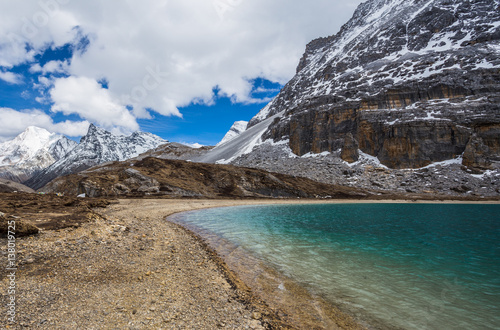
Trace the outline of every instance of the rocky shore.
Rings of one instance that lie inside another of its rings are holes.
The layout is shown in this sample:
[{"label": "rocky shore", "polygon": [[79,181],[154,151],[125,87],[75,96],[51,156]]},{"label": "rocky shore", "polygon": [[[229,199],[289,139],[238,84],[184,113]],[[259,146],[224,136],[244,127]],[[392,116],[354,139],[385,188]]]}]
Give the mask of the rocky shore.
[{"label": "rocky shore", "polygon": [[[251,204],[274,203],[279,201],[231,200],[207,200],[130,199],[115,201],[107,207],[95,209],[87,221],[80,221],[71,226],[43,230],[37,235],[17,239],[16,310],[16,322],[8,328],[59,329],[83,328],[90,329],[141,329],[145,328],[168,329],[215,329],[219,328],[257,329],[301,328],[306,324],[308,328],[326,328],[320,324],[311,324],[314,315],[307,316],[302,324],[285,310],[270,306],[256,295],[226,266],[224,262],[199,239],[178,225],[165,221],[165,217],[173,213],[201,208]],[[8,271],[3,266],[0,270],[0,291],[2,295],[2,306],[7,306]],[[337,311],[331,313],[336,317],[341,328],[355,329],[359,328],[353,320]],[[7,238],[0,238],[2,259],[7,259]],[[5,310],[0,319],[2,324],[9,324]]]}]

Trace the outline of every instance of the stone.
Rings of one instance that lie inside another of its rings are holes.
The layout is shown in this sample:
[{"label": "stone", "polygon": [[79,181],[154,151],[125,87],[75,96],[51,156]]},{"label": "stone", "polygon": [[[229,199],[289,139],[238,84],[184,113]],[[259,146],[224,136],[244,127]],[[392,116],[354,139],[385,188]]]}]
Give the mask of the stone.
[{"label": "stone", "polygon": [[482,138],[474,134],[470,139],[463,154],[463,159],[462,164],[470,169],[477,172],[483,170],[490,169],[492,164],[489,159],[490,149],[484,142]]},{"label": "stone", "polygon": [[341,152],[341,158],[345,161],[351,163],[358,161],[359,157],[359,145],[357,141],[350,132],[345,137],[343,146]]},{"label": "stone", "polygon": [[261,313],[257,312],[253,312],[252,314],[252,318],[256,320],[260,319],[262,317]]}]

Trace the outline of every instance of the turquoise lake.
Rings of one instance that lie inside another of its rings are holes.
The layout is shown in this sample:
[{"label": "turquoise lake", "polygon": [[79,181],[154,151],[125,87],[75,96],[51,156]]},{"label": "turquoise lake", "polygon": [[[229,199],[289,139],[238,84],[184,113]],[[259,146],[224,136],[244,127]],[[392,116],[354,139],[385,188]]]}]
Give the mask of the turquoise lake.
[{"label": "turquoise lake", "polygon": [[189,228],[218,236],[245,250],[305,287],[359,318],[393,327],[408,329],[500,329],[500,205],[454,204],[416,204],[336,204],[249,206],[213,209],[183,213],[175,216],[175,221],[184,224]]}]

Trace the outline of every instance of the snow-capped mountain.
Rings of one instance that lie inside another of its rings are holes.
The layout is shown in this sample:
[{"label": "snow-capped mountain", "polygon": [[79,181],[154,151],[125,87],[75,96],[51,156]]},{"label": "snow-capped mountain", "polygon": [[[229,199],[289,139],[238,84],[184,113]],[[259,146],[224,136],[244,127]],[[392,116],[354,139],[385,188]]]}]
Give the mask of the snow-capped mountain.
[{"label": "snow-capped mountain", "polygon": [[238,121],[234,122],[230,129],[225,135],[219,143],[217,143],[216,147],[221,145],[233,139],[238,136],[243,132],[246,130],[248,123],[247,121]]},{"label": "snow-capped mountain", "polygon": [[77,143],[61,135],[52,133],[42,128],[31,126],[12,140],[0,144],[0,177],[19,182],[27,180],[35,173],[49,166],[64,156],[69,151],[75,147]]},{"label": "snow-capped mountain", "polygon": [[103,129],[91,124],[86,135],[81,138],[80,143],[63,157],[41,172],[29,180],[24,183],[35,189],[39,189],[56,177],[72,173],[79,172],[96,165],[111,161],[120,161],[138,156],[138,155],[168,142],[153,134],[144,132],[136,132],[129,136],[116,136]]},{"label": "snow-capped mountain", "polygon": [[[369,0],[360,5],[349,22],[335,35],[310,41],[297,68],[297,73],[278,95],[249,122],[247,130],[273,116],[277,116],[259,138],[260,143],[267,141],[284,144],[296,155],[337,151],[343,148],[357,148],[391,168],[416,168],[461,156],[464,152],[464,165],[482,169],[493,168],[500,158],[500,1],[424,0]],[[233,148],[236,152],[250,146],[249,141],[240,139],[241,148]],[[355,156],[355,151],[343,153]]]},{"label": "snow-capped mountain", "polygon": [[272,101],[251,120],[243,133],[194,160],[204,162],[228,163],[306,177],[319,181],[375,189],[408,192],[457,194],[498,195],[500,191],[500,64],[500,1],[424,0],[369,0],[359,5],[353,16],[336,35],[311,41],[299,62],[296,74]]}]

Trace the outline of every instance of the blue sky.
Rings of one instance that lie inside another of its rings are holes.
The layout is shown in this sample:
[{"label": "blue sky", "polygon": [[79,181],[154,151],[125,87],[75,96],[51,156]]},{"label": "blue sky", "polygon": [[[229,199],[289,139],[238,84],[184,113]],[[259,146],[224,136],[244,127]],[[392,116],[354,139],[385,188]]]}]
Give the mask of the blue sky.
[{"label": "blue sky", "polygon": [[148,131],[171,141],[214,145],[222,138],[234,121],[250,119],[276,95],[280,89],[295,73],[295,68],[308,42],[315,38],[334,34],[350,17],[360,1],[313,0],[309,2],[277,0],[270,2],[262,0],[152,0],[122,2],[61,0],[23,0],[0,2],[0,142],[11,139],[32,124],[78,140],[92,123],[118,134],[128,134],[137,130]]}]

